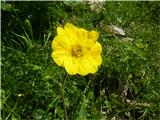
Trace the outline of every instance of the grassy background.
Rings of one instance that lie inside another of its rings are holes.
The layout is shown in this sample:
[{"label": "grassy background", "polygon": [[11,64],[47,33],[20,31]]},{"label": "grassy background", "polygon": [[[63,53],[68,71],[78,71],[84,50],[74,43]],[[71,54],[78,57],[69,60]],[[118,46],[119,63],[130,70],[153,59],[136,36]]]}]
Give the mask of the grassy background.
[{"label": "grassy background", "polygon": [[[126,120],[156,120],[160,119],[160,112],[159,108],[160,96],[159,90],[160,82],[160,65],[159,61],[160,57],[160,13],[160,2],[118,2],[106,1],[102,7],[98,6],[93,10],[91,10],[90,5],[86,2],[22,2],[1,2],[1,29],[1,59],[2,63],[1,68],[2,72],[1,77],[1,118],[5,120],[22,120],[26,119],[43,120],[60,120],[64,118],[63,106],[61,100],[60,86],[62,81],[66,78],[64,94],[69,120]],[[88,30],[96,30],[100,32],[99,42],[103,45],[103,61],[102,65],[97,73],[93,75],[88,75],[84,77],[78,75],[74,76],[66,76],[66,73],[64,69],[57,66],[53,61],[51,57],[51,43],[56,33],[57,26],[63,26],[66,22],[70,22],[79,27],[82,27]],[[119,36],[113,33],[108,32],[107,27],[109,25],[116,25],[122,27],[126,32],[126,37]]]}]

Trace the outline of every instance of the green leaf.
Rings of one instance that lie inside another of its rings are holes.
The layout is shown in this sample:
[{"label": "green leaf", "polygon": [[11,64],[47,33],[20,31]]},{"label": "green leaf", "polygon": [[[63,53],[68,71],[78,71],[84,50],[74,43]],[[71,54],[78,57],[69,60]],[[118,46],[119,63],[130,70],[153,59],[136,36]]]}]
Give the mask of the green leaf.
[{"label": "green leaf", "polygon": [[45,112],[44,110],[40,109],[36,109],[33,113],[33,118],[37,120],[40,120]]},{"label": "green leaf", "polygon": [[24,22],[26,29],[31,32],[32,30],[32,26],[29,20],[30,19],[26,19]]},{"label": "green leaf", "polygon": [[31,40],[26,37],[13,32],[12,32],[14,35],[22,39],[23,39],[26,44],[28,48],[32,48],[33,47],[32,42]]},{"label": "green leaf", "polygon": [[81,106],[81,108],[78,114],[78,118],[77,116],[76,120],[87,120],[86,116],[87,117],[86,105],[86,101],[84,100]]},{"label": "green leaf", "polygon": [[60,72],[60,68],[59,67],[55,65],[56,66],[49,66],[45,71],[44,75],[45,79],[53,79],[53,75],[59,73]]},{"label": "green leaf", "polygon": [[12,12],[13,10],[13,8],[11,4],[5,2],[1,2],[1,8],[3,11]]}]

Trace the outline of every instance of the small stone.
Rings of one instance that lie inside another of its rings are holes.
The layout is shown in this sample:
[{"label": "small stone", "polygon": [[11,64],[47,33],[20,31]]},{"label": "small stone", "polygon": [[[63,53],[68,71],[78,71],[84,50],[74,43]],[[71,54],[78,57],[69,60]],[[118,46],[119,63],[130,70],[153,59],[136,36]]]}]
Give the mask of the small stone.
[{"label": "small stone", "polygon": [[108,31],[106,32],[114,33],[114,34],[122,36],[126,36],[125,31],[121,28],[114,25],[110,25],[112,26],[108,25],[106,29]]}]

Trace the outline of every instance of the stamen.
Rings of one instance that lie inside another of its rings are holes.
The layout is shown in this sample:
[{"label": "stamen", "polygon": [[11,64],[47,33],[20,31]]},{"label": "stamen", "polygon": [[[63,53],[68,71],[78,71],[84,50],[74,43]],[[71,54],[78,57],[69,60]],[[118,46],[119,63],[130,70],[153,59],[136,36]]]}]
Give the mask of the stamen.
[{"label": "stamen", "polygon": [[82,55],[82,47],[80,45],[76,45],[75,47],[74,45],[71,51],[72,56],[77,57],[83,56]]}]

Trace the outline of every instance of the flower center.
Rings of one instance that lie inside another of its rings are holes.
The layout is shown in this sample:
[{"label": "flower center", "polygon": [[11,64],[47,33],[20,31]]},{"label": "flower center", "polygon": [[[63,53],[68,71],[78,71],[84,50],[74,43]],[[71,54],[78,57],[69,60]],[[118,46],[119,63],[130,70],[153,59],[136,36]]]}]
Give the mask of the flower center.
[{"label": "flower center", "polygon": [[77,57],[83,56],[82,55],[82,47],[80,45],[76,45],[75,47],[74,45],[71,51],[72,56]]}]

